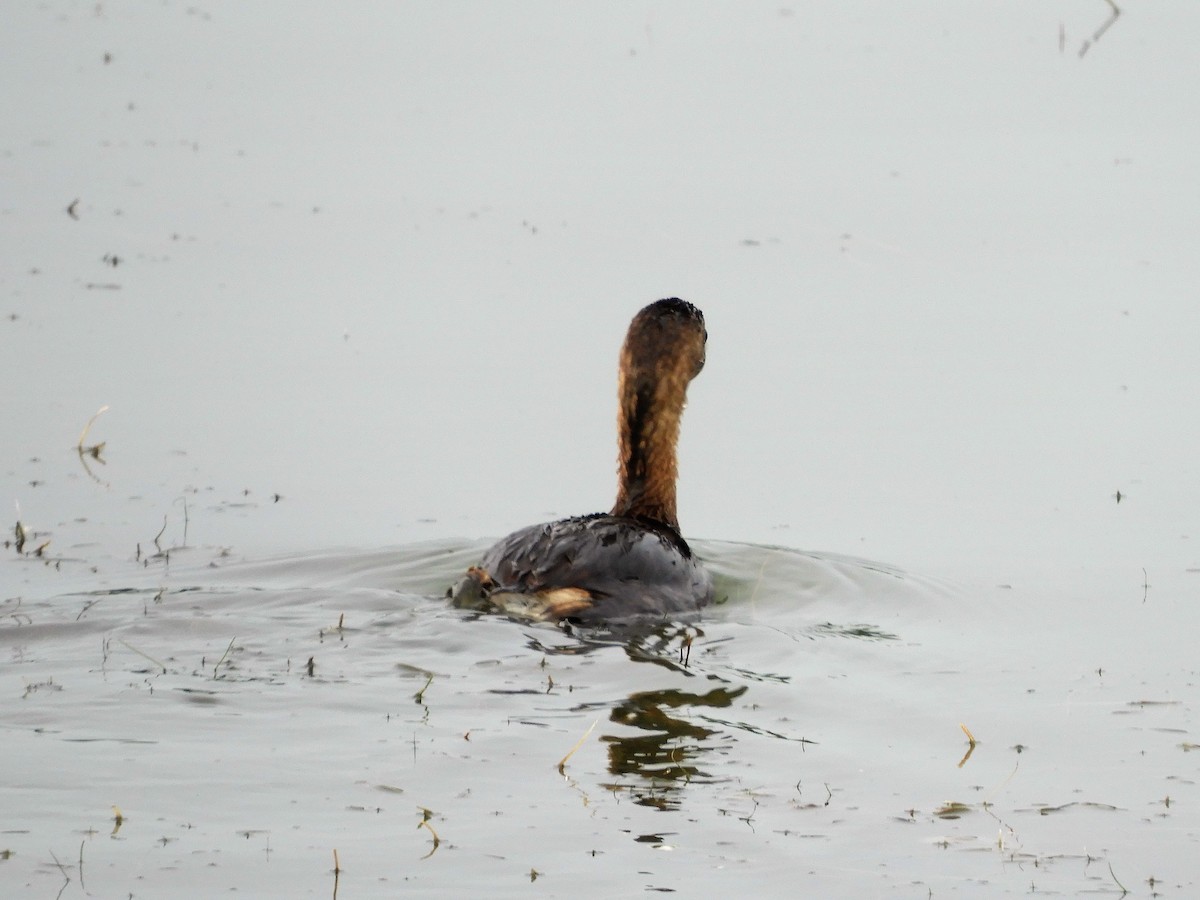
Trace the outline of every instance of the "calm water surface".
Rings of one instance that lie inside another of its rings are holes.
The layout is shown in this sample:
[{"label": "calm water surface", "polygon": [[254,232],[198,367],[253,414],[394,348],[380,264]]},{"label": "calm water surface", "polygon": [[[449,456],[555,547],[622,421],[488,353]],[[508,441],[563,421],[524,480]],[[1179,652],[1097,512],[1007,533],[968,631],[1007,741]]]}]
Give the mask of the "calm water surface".
[{"label": "calm water surface", "polygon": [[[332,896],[334,849],[340,859],[339,896],[374,896],[396,891],[571,895],[582,881],[604,892],[740,890],[747,882],[784,894],[799,880],[821,894],[890,896],[1110,892],[1132,873],[1179,871],[1175,888],[1188,892],[1185,856],[1195,844],[1194,669],[1168,634],[1175,610],[1133,599],[1093,607],[1085,624],[1004,589],[973,593],[860,560],[717,542],[697,544],[720,578],[722,603],[700,623],[627,634],[573,633],[450,609],[437,595],[484,546],[437,542],[401,549],[295,557],[260,563],[195,565],[193,550],[131,574],[123,586],[3,604],[6,882],[42,896],[70,877],[69,895],[210,895],[231,890],[274,896]],[[61,573],[39,566],[29,583],[52,589]],[[1065,646],[1060,636],[1086,626],[1088,647]],[[1128,629],[1158,635],[1144,643]]]},{"label": "calm water surface", "polygon": [[[0,562],[0,897],[593,896],[674,891],[686,896],[984,897],[1030,894],[1193,897],[1200,885],[1199,556],[1193,547],[1200,504],[1200,320],[1194,149],[1200,145],[1200,5],[1130,0],[1098,41],[1108,3],[738,4],[559,5],[107,3],[8,4],[0,37],[0,524],[9,538]],[[691,385],[681,448],[680,518],[719,578],[723,601],[697,623],[634,634],[572,633],[449,609],[441,595],[492,537],[537,521],[607,508],[613,493],[614,361],[630,316],[647,302],[677,294],[704,309],[710,334],[705,372]]]}]

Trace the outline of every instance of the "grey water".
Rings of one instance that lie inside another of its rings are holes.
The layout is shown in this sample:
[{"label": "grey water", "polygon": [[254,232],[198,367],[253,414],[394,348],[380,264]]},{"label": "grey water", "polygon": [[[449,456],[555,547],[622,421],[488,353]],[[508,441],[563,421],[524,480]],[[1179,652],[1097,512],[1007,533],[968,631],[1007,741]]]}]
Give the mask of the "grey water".
[{"label": "grey water", "polygon": [[[198,896],[591,895],[653,891],[833,896],[1191,895],[1197,886],[1197,505],[1200,371],[1193,149],[1200,140],[1193,6],[1128,2],[1108,28],[1108,3],[560,6],[50,3],[11,6],[0,34],[0,351],[8,378],[0,402],[0,498],[8,512],[0,570],[0,884],[6,896]],[[614,492],[615,356],[630,316],[648,301],[676,294],[703,308],[711,337],[682,427],[680,522],[719,582],[718,603],[697,622],[617,634],[526,624],[449,608],[443,592],[495,536],[536,521],[608,508]]]}]

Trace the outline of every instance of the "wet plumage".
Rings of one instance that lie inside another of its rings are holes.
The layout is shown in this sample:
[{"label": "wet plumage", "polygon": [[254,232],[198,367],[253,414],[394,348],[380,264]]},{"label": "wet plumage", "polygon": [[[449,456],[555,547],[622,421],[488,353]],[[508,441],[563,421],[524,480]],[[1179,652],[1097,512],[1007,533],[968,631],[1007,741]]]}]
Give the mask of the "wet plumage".
[{"label": "wet plumage", "polygon": [[521,618],[552,621],[565,619],[592,624],[640,618],[677,618],[695,612],[712,600],[712,580],[680,534],[676,510],[677,444],[687,386],[704,365],[707,334],[702,313],[688,302],[673,298],[652,303],[634,316],[621,351],[618,382],[618,494],[612,512],[570,518],[520,529],[495,544],[450,592],[457,606],[494,608]]}]

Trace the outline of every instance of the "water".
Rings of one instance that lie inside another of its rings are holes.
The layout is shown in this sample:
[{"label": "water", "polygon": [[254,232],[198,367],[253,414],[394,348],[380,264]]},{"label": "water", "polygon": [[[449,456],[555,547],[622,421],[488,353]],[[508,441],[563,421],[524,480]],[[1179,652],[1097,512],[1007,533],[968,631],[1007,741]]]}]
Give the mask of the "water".
[{"label": "water", "polygon": [[[514,11],[408,6],[132,5],[53,2],[8,9],[0,50],[0,216],[0,348],[8,375],[0,434],[0,495],[28,538],[0,557],[0,884],[9,896],[334,896],[804,892],[819,896],[1191,895],[1197,886],[1197,703],[1196,396],[1200,383],[1193,147],[1199,140],[1192,5],[1131,4],[1097,43],[1106,3],[723,9],[707,18],[674,3],[615,11],[536,4]],[[726,598],[698,623],[635,634],[571,633],[448,608],[441,595],[492,537],[540,520],[605,509],[612,497],[615,354],[632,313],[669,294],[697,302],[710,328],[707,368],[691,387],[681,450],[680,519]]]},{"label": "water", "polygon": [[[408,890],[517,893],[533,879],[557,896],[585,881],[611,891],[734,889],[748,880],[780,893],[797,879],[819,892],[1005,894],[1115,890],[1115,878],[1164,871],[1163,845],[1187,848],[1196,838],[1188,810],[1195,789],[1193,688],[1184,636],[1172,642],[1168,626],[1183,611],[1145,603],[1099,603],[1084,622],[1001,588],[980,596],[865,561],[720,542],[700,543],[728,599],[699,625],[630,635],[576,634],[451,609],[435,595],[484,547],[438,542],[410,547],[211,567],[152,566],[123,587],[4,606],[8,702],[4,721],[8,807],[6,880],[36,893],[62,881],[53,853],[79,888],[98,895],[242,892],[281,896],[329,894],[336,848],[341,897]],[[1090,634],[1087,651],[1062,638],[1073,630]],[[961,723],[980,741],[972,751]]]}]

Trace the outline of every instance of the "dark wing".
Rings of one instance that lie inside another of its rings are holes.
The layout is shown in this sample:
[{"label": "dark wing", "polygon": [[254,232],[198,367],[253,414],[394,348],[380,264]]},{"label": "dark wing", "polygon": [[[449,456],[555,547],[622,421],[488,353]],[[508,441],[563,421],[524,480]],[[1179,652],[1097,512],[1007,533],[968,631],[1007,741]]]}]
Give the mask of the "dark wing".
[{"label": "dark wing", "polygon": [[648,615],[667,616],[693,612],[710,601],[712,592],[711,578],[692,556],[684,541],[671,530],[627,518],[599,514],[532,526],[511,534],[491,548],[480,563],[502,592],[535,593],[568,588],[586,591],[593,603],[585,619],[606,620]]}]

